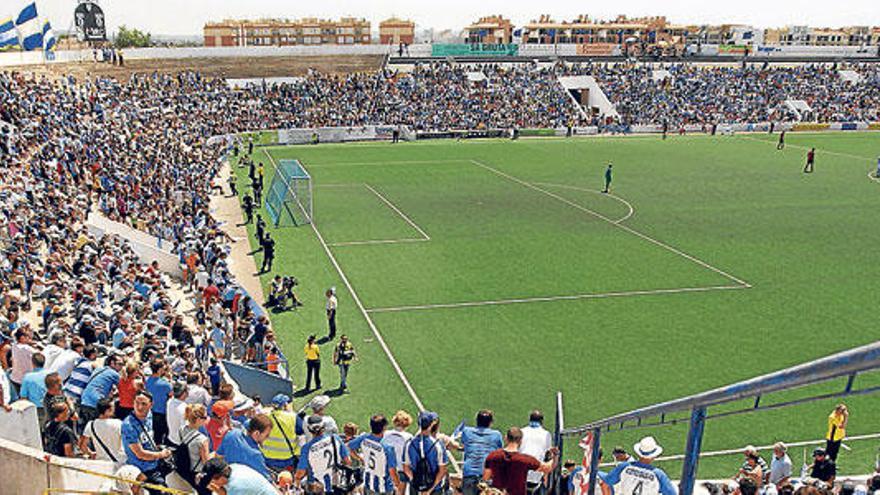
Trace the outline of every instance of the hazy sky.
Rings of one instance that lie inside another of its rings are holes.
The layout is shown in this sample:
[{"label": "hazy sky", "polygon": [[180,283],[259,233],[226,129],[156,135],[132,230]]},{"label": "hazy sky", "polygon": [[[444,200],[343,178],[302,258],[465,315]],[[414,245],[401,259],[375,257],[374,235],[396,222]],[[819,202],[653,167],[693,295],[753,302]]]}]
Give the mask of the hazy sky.
[{"label": "hazy sky", "polygon": [[[500,13],[520,25],[545,13],[560,21],[587,14],[595,18],[610,18],[622,13],[630,16],[649,15],[666,15],[672,22],[689,23],[743,23],[763,27],[794,24],[815,26],[880,25],[880,3],[876,0],[845,0],[838,2],[807,0],[680,0],[673,2],[659,2],[655,0],[612,0],[603,2],[580,0],[521,1],[513,0],[440,0],[433,1],[402,0],[286,0],[98,0],[107,17],[108,27],[113,30],[122,23],[158,34],[198,35],[206,21],[231,18],[288,17],[339,17],[347,14],[372,20],[376,30],[379,21],[393,15],[414,20],[418,28],[460,29],[480,16]],[[77,0],[36,0],[40,14],[49,18],[58,30],[71,28],[72,14]],[[2,0],[4,5],[15,4],[24,0]]]}]

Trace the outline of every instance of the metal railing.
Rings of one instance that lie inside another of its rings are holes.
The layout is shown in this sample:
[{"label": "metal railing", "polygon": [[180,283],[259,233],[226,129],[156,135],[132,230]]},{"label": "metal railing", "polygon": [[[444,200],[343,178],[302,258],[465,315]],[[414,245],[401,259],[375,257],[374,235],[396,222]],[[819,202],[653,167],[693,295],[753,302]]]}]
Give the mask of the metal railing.
[{"label": "metal railing", "polygon": [[[880,392],[880,386],[855,387],[856,378],[859,374],[880,369],[880,341],[751,379],[690,396],[633,410],[571,428],[559,428],[557,442],[561,446],[564,437],[577,436],[592,433],[592,451],[590,461],[589,495],[594,495],[599,464],[599,448],[603,431],[656,427],[668,426],[688,421],[689,427],[679,490],[681,495],[692,495],[699,461],[704,427],[706,420],[765,410],[777,409],[820,400]],[[761,404],[762,397],[768,394],[799,388],[843,377],[848,378],[841,391],[820,394],[766,405]],[[752,406],[708,415],[709,407],[745,400],[754,399]],[[558,422],[562,422],[561,393],[558,398]],[[689,411],[689,417],[673,417],[672,414]]]}]

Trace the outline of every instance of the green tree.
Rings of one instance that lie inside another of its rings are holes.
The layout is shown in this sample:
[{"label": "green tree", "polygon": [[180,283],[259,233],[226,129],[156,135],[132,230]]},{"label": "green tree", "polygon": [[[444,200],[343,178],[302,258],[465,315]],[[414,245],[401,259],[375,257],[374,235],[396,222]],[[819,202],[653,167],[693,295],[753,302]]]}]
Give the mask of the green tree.
[{"label": "green tree", "polygon": [[121,25],[115,37],[115,46],[119,48],[142,47],[147,47],[151,46],[151,33],[145,33],[135,28],[129,28],[125,25]]}]

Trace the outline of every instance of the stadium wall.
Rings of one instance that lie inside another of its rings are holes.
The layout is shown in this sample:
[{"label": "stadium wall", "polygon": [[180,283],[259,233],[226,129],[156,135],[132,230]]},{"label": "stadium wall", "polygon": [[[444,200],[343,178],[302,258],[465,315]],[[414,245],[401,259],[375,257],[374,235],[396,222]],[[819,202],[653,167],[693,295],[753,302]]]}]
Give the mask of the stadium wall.
[{"label": "stadium wall", "polygon": [[[154,260],[158,262],[162,271],[179,278],[183,277],[179,259],[170,250],[163,247],[160,239],[121,223],[110,220],[99,214],[93,213],[88,216],[87,226],[92,233],[99,236],[105,233],[118,235],[129,241],[133,249],[143,263],[150,263]],[[165,244],[170,247],[170,243]]]},{"label": "stadium wall", "polygon": [[[242,58],[261,57],[298,56],[385,55],[390,51],[387,45],[321,45],[315,46],[251,47],[201,47],[169,48],[157,47],[124,49],[125,60],[205,58],[215,58],[238,57]],[[92,50],[67,50],[55,52],[55,60],[46,62],[41,51],[0,53],[0,66],[31,65],[77,62],[91,62],[93,58]]]}]

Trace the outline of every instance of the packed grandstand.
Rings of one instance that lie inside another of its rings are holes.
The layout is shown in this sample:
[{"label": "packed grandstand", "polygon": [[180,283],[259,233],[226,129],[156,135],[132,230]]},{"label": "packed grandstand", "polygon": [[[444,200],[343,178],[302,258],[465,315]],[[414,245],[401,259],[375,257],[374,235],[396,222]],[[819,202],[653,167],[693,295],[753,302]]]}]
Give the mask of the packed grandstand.
[{"label": "packed grandstand", "polygon": [[[60,457],[84,456],[111,461],[120,477],[164,484],[173,455],[161,445],[194,441],[187,454],[193,473],[179,473],[206,494],[212,481],[229,476],[255,484],[250,469],[282,491],[290,489],[291,477],[280,473],[312,438],[338,433],[349,443],[358,437],[337,425],[366,418],[330,418],[327,397],[317,396],[299,416],[290,408],[290,396],[262,397],[262,404],[234,388],[217,362],[221,356],[265,367],[266,356],[278,350],[269,320],[233,276],[229,266],[230,238],[209,207],[230,141],[208,139],[260,129],[393,125],[424,132],[457,129],[554,129],[590,125],[619,132],[633,125],[665,125],[760,123],[880,121],[880,68],[873,64],[847,67],[860,77],[845,80],[836,65],[718,67],[677,64],[660,67],[626,63],[558,65],[456,65],[431,62],[406,72],[390,70],[334,76],[314,71],[292,83],[259,83],[235,91],[223,81],[184,71],[173,75],[137,74],[127,79],[34,78],[22,72],[0,72],[0,193],[3,252],[0,256],[0,285],[3,297],[0,361],[9,374],[0,374],[4,409],[20,398],[37,407],[48,453]],[[88,215],[97,215],[155,236],[170,247],[181,263],[182,279],[177,279],[138,255],[125,237],[101,234],[85,227]],[[593,76],[618,112],[616,117],[586,112],[559,82],[559,76]],[[430,413],[400,413],[391,418],[370,420],[374,435],[392,425],[386,436],[409,438],[420,429],[430,432],[438,419]],[[389,493],[420,470],[408,462],[401,442],[390,458],[401,471],[392,488],[368,487],[371,492]],[[475,475],[468,467],[468,435],[482,435],[492,421],[483,415],[481,429],[456,438],[440,436],[447,448],[465,447],[465,478]],[[768,484],[763,476],[750,476],[759,462],[748,452],[744,486]],[[527,442],[544,433],[539,412],[531,416]],[[848,486],[849,494],[880,490],[880,478],[874,477],[867,487]],[[798,116],[785,102],[802,99],[812,114]],[[830,493],[828,484],[800,488],[805,495]],[[152,410],[149,439],[135,428]],[[110,482],[107,489],[138,490],[127,482]],[[151,442],[155,448],[130,449],[129,440]],[[792,484],[779,483],[779,492],[791,493]],[[183,309],[194,305],[200,315],[191,317]],[[214,454],[237,466],[232,472]],[[501,448],[501,435],[490,443]],[[633,449],[647,449],[648,439]]]}]

